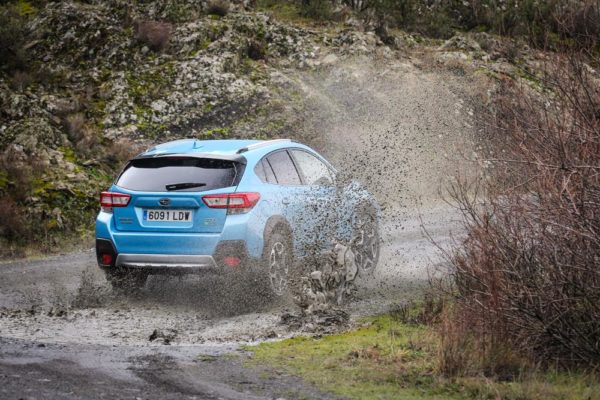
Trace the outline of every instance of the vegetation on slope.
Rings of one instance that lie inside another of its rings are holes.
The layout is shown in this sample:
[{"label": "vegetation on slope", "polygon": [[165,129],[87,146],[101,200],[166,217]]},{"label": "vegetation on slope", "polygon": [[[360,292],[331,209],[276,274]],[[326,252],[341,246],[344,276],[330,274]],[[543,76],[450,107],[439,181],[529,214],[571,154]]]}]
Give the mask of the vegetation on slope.
[{"label": "vegetation on slope", "polygon": [[522,371],[510,376],[493,375],[449,376],[444,373],[440,362],[439,353],[443,348],[441,336],[428,326],[412,323],[404,311],[364,321],[361,327],[349,332],[320,337],[299,337],[276,342],[265,343],[248,348],[253,354],[250,364],[268,365],[275,374],[285,373],[300,376],[321,389],[349,399],[445,399],[570,400],[581,399],[596,400],[600,398],[600,385],[594,375],[560,372],[551,370],[544,372]]}]

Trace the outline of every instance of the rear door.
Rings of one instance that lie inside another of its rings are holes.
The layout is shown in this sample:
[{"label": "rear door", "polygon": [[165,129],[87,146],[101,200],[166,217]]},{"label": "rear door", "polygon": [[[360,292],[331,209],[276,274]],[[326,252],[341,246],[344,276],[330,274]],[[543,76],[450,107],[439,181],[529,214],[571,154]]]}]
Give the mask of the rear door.
[{"label": "rear door", "polygon": [[296,245],[302,245],[298,247],[300,250],[310,234],[307,229],[310,218],[305,201],[307,189],[303,184],[299,173],[292,159],[287,150],[280,150],[270,154],[263,160],[263,164],[268,182],[274,178],[278,186],[274,195],[279,204],[284,216],[290,224],[296,241]]},{"label": "rear door", "polygon": [[338,198],[336,188],[334,184],[334,173],[326,164],[313,154],[307,151],[299,149],[292,149],[290,152],[299,171],[306,189],[304,194],[305,198],[307,218],[310,218],[310,222],[306,228],[314,239],[318,245],[318,248],[323,249],[329,247],[333,238],[337,237],[337,229],[340,219],[340,199]]},{"label": "rear door", "polygon": [[129,194],[131,199],[127,207],[117,207],[113,210],[116,230],[123,231],[176,232],[217,233],[222,231],[227,215],[227,209],[209,208],[202,200],[202,196],[209,194],[226,193],[234,192],[244,165],[231,161],[207,158],[179,157],[156,157],[158,158],[135,159],[129,162],[113,187],[113,191]]}]

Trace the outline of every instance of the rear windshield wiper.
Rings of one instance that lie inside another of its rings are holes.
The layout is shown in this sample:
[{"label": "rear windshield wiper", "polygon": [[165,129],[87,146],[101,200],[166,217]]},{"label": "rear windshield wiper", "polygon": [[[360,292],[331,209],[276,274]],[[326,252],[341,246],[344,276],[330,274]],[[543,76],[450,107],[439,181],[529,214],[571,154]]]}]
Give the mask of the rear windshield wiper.
[{"label": "rear windshield wiper", "polygon": [[206,183],[201,183],[190,182],[186,183],[182,183],[170,184],[166,185],[166,190],[169,191],[173,191],[177,190],[193,188],[206,186]]}]

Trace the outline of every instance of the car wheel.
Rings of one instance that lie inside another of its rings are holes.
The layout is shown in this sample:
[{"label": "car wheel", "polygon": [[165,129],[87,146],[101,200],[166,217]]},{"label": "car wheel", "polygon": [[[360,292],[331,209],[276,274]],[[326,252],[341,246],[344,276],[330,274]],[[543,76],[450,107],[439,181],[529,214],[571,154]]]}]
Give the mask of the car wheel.
[{"label": "car wheel", "polygon": [[114,290],[123,291],[121,292],[136,291],[141,289],[145,286],[148,275],[144,272],[140,271],[124,271],[120,270],[122,271],[107,272],[106,275],[107,280],[110,284]]},{"label": "car wheel", "polygon": [[290,234],[280,231],[274,231],[267,239],[265,248],[264,259],[269,281],[270,287],[273,293],[277,296],[282,296],[288,292],[289,280],[292,272],[293,258],[292,239]]},{"label": "car wheel", "polygon": [[352,249],[359,274],[366,276],[372,275],[376,267],[379,258],[380,248],[377,217],[375,212],[367,209],[362,209],[358,214],[355,221],[354,232],[354,236],[352,242]]}]

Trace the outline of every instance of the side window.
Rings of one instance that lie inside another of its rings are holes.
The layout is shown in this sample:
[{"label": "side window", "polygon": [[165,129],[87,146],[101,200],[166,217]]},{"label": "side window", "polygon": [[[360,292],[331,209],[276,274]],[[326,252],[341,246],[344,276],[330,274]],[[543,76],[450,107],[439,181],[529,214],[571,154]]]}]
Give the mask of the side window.
[{"label": "side window", "polygon": [[300,185],[301,181],[294,164],[287,151],[279,151],[268,156],[267,159],[272,168],[278,183],[284,185]]},{"label": "side window", "polygon": [[263,164],[263,162],[262,160],[258,162],[254,169],[255,173],[259,178],[262,182],[267,182],[267,179],[265,171]]},{"label": "side window", "polygon": [[304,178],[307,185],[330,186],[334,183],[330,169],[321,160],[307,152],[299,150],[292,150],[292,154]]},{"label": "side window", "polygon": [[267,159],[263,159],[262,162],[264,169],[267,183],[277,184],[277,180],[275,176],[272,168],[270,164]]},{"label": "side window", "polygon": [[277,180],[274,174],[273,170],[270,165],[266,158],[262,158],[256,165],[254,170],[256,174],[262,182],[277,184]]}]

